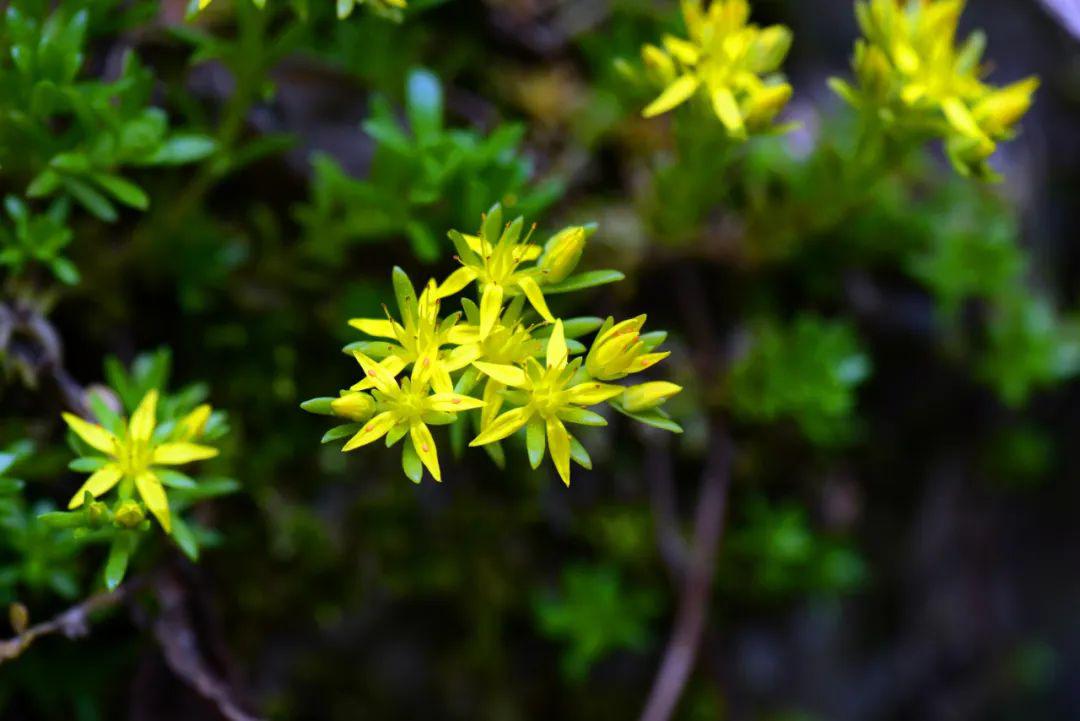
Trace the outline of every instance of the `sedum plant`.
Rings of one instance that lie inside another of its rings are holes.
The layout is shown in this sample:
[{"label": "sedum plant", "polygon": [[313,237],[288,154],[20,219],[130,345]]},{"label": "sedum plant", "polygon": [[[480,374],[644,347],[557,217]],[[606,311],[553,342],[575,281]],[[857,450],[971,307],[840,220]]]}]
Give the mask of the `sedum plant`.
[{"label": "sedum plant", "polygon": [[662,40],[663,49],[649,43],[642,47],[642,56],[649,78],[664,87],[662,93],[642,111],[643,116],[652,117],[668,112],[697,96],[707,103],[732,138],[744,139],[751,133],[768,130],[792,95],[792,87],[777,73],[791,46],[792,36],[788,28],[778,25],[762,28],[749,22],[750,6],[747,0],[717,0],[707,5],[701,0],[681,0],[682,14],[688,35],[685,39],[666,34]]},{"label": "sedum plant", "polygon": [[[496,460],[503,458],[499,442],[522,430],[533,469],[549,454],[562,481],[570,485],[570,461],[591,468],[590,456],[566,425],[605,426],[608,421],[592,408],[604,403],[640,421],[677,432],[681,429],[661,409],[663,402],[681,389],[672,383],[653,381],[628,387],[610,382],[650,369],[669,354],[657,350],[666,334],[642,333],[645,316],[617,323],[593,318],[559,319],[552,314],[546,296],[617,281],[623,276],[615,271],[574,272],[593,227],[573,226],[557,232],[543,246],[532,242],[521,216],[504,225],[502,208],[497,204],[485,215],[477,235],[449,232],[462,266],[440,284],[431,279],[418,297],[405,272],[396,268],[392,274],[400,317],[356,319],[349,323],[372,339],[347,346],[362,367],[365,377],[335,398],[317,398],[302,404],[306,410],[353,421],[330,430],[323,441],[349,437],[343,450],[350,451],[384,438],[388,447],[403,440],[402,467],[407,477],[419,483],[425,467],[437,482],[442,476],[431,426],[472,423],[478,432],[468,445],[488,447]],[[460,310],[441,316],[442,302],[475,285],[477,302],[463,296]],[[589,349],[576,339],[600,329]]]},{"label": "sedum plant", "polygon": [[1000,88],[983,81],[985,70],[981,63],[986,41],[984,34],[976,32],[958,46],[957,27],[965,4],[964,0],[863,0],[856,3],[856,13],[864,37],[857,42],[854,57],[855,85],[833,78],[832,87],[874,124],[880,124],[888,135],[902,139],[942,138],[951,163],[960,173],[986,179],[995,177],[986,162],[1001,141],[1013,137],[1016,125],[1029,108],[1039,81],[1034,76]]}]

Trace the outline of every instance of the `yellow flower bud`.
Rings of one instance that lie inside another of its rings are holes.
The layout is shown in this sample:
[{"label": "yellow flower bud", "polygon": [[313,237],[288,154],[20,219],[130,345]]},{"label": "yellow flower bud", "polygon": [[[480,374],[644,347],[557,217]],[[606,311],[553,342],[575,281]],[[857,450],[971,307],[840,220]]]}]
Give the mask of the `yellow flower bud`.
[{"label": "yellow flower bud", "polygon": [[601,380],[614,380],[647,369],[670,354],[666,352],[658,353],[650,353],[640,338],[640,331],[645,321],[646,316],[642,315],[635,318],[618,323],[601,332],[594,342],[585,362],[586,371],[594,378]]},{"label": "yellow flower bud", "polygon": [[346,394],[331,401],[331,408],[335,415],[354,421],[362,421],[368,419],[374,413],[375,402],[368,394],[360,392]]},{"label": "yellow flower bud", "polygon": [[642,384],[628,388],[621,397],[623,407],[630,412],[638,412],[657,407],[682,390],[681,386],[665,381],[656,381]]},{"label": "yellow flower bud", "polygon": [[114,519],[117,524],[126,528],[134,528],[140,524],[145,518],[145,514],[142,508],[137,502],[128,500],[121,503],[114,513]]},{"label": "yellow flower bud", "polygon": [[25,632],[29,625],[29,612],[26,606],[19,602],[12,602],[9,606],[9,620],[12,628],[16,634],[21,634]]},{"label": "yellow flower bud", "polygon": [[1028,78],[990,93],[980,100],[973,109],[974,118],[992,135],[1001,136],[1008,132],[1030,108],[1033,100],[1033,95],[1039,85],[1038,78]]},{"label": "yellow flower bud", "polygon": [[771,124],[776,116],[784,107],[792,96],[792,87],[785,83],[780,85],[767,86],[749,96],[743,108],[743,113],[746,119],[746,124],[752,129],[764,128]]},{"label": "yellow flower bud", "polygon": [[546,244],[544,254],[539,263],[542,275],[542,282],[551,283],[557,283],[567,278],[576,267],[581,257],[586,241],[586,233],[584,228],[580,226],[572,226],[564,229],[552,237]]},{"label": "yellow flower bud", "polygon": [[86,506],[85,511],[87,523],[92,527],[98,527],[107,522],[108,518],[108,508],[105,503],[98,501],[93,501]]}]

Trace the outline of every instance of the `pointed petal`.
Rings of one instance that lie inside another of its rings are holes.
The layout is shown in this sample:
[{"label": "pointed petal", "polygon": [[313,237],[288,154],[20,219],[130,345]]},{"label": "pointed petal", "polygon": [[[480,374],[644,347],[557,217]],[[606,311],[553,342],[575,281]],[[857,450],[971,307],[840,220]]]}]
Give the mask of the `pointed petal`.
[{"label": "pointed petal", "polygon": [[206,404],[201,404],[184,417],[178,424],[178,437],[184,440],[191,440],[202,434],[207,422],[212,414],[212,409],[210,405]]},{"label": "pointed petal", "polygon": [[547,305],[543,294],[537,282],[531,276],[520,276],[515,279],[518,285],[526,296],[530,303],[546,322],[552,322],[555,320],[550,311]]},{"label": "pointed petal", "polygon": [[438,288],[436,295],[439,299],[451,296],[459,292],[477,277],[476,271],[466,265],[452,272],[443,282]]},{"label": "pointed petal", "polygon": [[[389,355],[377,364],[394,378],[404,369],[406,362],[400,356],[394,355]],[[356,391],[361,391],[378,387],[374,378],[365,374],[364,379],[351,386],[349,390]],[[395,379],[394,387],[396,390],[397,386]]]},{"label": "pointed petal", "polygon": [[393,322],[387,319],[377,319],[358,318],[347,321],[350,326],[369,336],[395,339],[397,336]]},{"label": "pointed petal", "polygon": [[489,283],[485,287],[481,298],[480,309],[480,323],[479,334],[481,338],[485,338],[490,332],[496,323],[501,312],[504,292],[502,287],[493,283]]},{"label": "pointed petal", "polygon": [[129,433],[132,439],[143,441],[147,440],[152,436],[156,422],[156,412],[158,397],[158,391],[152,388],[144,397],[130,419],[129,428]]},{"label": "pointed petal", "polygon": [[699,85],[699,80],[695,75],[685,74],[675,80],[663,90],[663,92],[642,111],[643,117],[649,118],[666,112],[681,104],[693,95]]},{"label": "pointed petal", "polygon": [[520,429],[529,419],[533,413],[529,407],[523,407],[508,411],[496,418],[474,439],[470,442],[470,446],[480,446],[503,439]]},{"label": "pointed petal", "polygon": [[597,404],[618,396],[624,391],[624,386],[590,381],[571,387],[565,391],[567,399],[570,403],[583,406],[589,406]]},{"label": "pointed petal", "polygon": [[570,486],[570,437],[563,424],[556,418],[549,418],[546,425],[548,445],[548,449],[557,470],[565,485]]},{"label": "pointed petal", "polygon": [[565,338],[564,326],[561,319],[556,321],[554,329],[551,336],[548,341],[546,352],[546,363],[549,368],[552,368],[564,365],[567,361],[568,357],[568,350]]},{"label": "pointed petal", "polygon": [[472,364],[487,376],[496,380],[505,385],[513,387],[520,387],[524,385],[526,381],[526,375],[523,369],[516,366],[501,364],[497,364],[480,361],[477,361]]},{"label": "pointed petal", "polygon": [[115,455],[117,445],[116,438],[103,427],[89,422],[71,413],[62,413],[63,419],[72,430],[84,441],[92,447],[108,454]]},{"label": "pointed petal", "polygon": [[[354,355],[365,373],[366,379],[353,386],[352,390],[364,390],[358,387],[370,382],[369,387],[373,387],[384,393],[392,394],[400,390],[393,369],[396,365],[404,366],[404,362],[397,356],[391,356],[384,360],[381,365],[357,350]],[[390,363],[391,359],[397,359]]]},{"label": "pointed petal", "polygon": [[376,441],[387,433],[395,424],[396,420],[394,414],[388,411],[379,414],[368,421],[361,430],[354,435],[343,447],[343,452],[347,452]]},{"label": "pointed petal", "polygon": [[431,395],[428,399],[428,407],[432,410],[454,413],[469,410],[481,408],[485,405],[484,401],[466,395],[450,392],[452,393],[438,393]]},{"label": "pointed petal", "polygon": [[745,137],[746,133],[744,121],[737,102],[730,88],[723,86],[714,89],[711,94],[711,98],[714,111],[732,137],[740,138]]},{"label": "pointed petal", "polygon": [[157,519],[167,534],[171,532],[171,517],[166,494],[158,476],[149,470],[138,475],[135,480],[136,487],[147,508]]},{"label": "pointed petal", "polygon": [[442,364],[450,373],[461,369],[467,366],[480,357],[482,350],[478,344],[462,345],[454,349],[443,359]]},{"label": "pointed petal", "polygon": [[166,465],[179,465],[201,460],[212,458],[217,456],[219,452],[217,448],[186,442],[178,442],[161,444],[154,449],[150,463]]},{"label": "pointed petal", "polygon": [[441,473],[435,443],[429,428],[422,422],[417,421],[412,423],[410,427],[410,436],[414,449],[422,462],[436,481],[441,482]]},{"label": "pointed petal", "polygon": [[71,499],[68,505],[69,510],[77,508],[82,505],[85,493],[89,491],[92,496],[96,498],[109,491],[122,477],[122,470],[115,464],[108,464],[93,473],[79,489]]}]

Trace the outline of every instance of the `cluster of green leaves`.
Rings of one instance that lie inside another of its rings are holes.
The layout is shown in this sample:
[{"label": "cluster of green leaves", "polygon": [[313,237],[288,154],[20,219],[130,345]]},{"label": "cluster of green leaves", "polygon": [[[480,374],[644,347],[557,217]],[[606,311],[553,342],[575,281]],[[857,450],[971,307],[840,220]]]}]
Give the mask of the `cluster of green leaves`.
[{"label": "cluster of green leaves", "polygon": [[729,593],[753,600],[784,600],[810,594],[838,595],[856,590],[866,582],[869,573],[863,560],[846,539],[832,537],[818,533],[811,527],[805,508],[793,502],[771,504],[763,498],[753,498],[742,504],[721,560],[720,583]]},{"label": "cluster of green leaves", "polygon": [[65,599],[75,598],[80,592],[77,557],[82,545],[81,540],[53,528],[41,520],[40,516],[53,510],[48,501],[30,505],[24,497],[25,481],[10,475],[16,470],[15,466],[29,457],[34,449],[28,441],[19,441],[0,451],[0,603],[7,604],[28,596],[36,597],[53,594]]},{"label": "cluster of green leaves", "polygon": [[735,415],[750,422],[794,421],[807,438],[815,444],[833,446],[853,440],[855,432],[853,421],[857,387],[868,377],[871,368],[869,357],[861,348],[853,327],[843,321],[831,321],[805,313],[785,326],[771,320],[760,322],[754,330],[749,349],[732,367],[728,381],[728,400]]},{"label": "cluster of green leaves", "polygon": [[561,670],[567,678],[578,682],[583,681],[594,664],[615,650],[642,650],[651,639],[649,625],[662,609],[658,595],[652,589],[628,587],[615,567],[607,565],[588,566],[574,565],[563,569],[560,587],[557,593],[537,593],[533,606],[540,630],[547,636],[565,643],[561,661]]},{"label": "cluster of green leaves", "polygon": [[510,211],[534,218],[560,196],[563,185],[556,179],[535,183],[533,165],[520,148],[525,128],[518,124],[502,124],[486,135],[472,128],[446,128],[444,121],[444,93],[438,78],[428,71],[415,69],[407,76],[405,110],[409,125],[402,127],[387,97],[373,99],[371,116],[362,126],[376,146],[366,179],[352,179],[331,156],[319,154],[314,159],[310,202],[298,209],[297,217],[305,229],[306,242],[316,256],[335,262],[350,243],[407,237],[413,252],[422,260],[433,261],[443,255],[445,228],[470,226],[495,199]]}]

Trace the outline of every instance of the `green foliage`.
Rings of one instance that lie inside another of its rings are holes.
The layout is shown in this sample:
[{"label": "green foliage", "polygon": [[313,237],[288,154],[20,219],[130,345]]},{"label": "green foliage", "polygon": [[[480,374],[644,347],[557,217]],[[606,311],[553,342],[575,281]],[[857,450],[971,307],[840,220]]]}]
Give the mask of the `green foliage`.
[{"label": "green foliage", "polygon": [[335,160],[325,154],[314,157],[311,201],[299,209],[297,217],[305,228],[306,242],[313,255],[334,263],[351,243],[407,238],[415,255],[430,263],[443,253],[445,229],[470,226],[494,200],[503,204],[509,211],[535,218],[561,194],[561,183],[554,179],[535,184],[533,166],[520,148],[525,129],[519,124],[503,124],[486,136],[475,129],[447,128],[444,124],[444,91],[437,77],[426,70],[415,69],[407,76],[405,110],[408,126],[402,128],[389,101],[384,96],[373,100],[371,116],[362,126],[376,144],[369,174],[363,181],[349,177]]},{"label": "green foliage", "polygon": [[580,682],[584,680],[595,663],[616,650],[642,650],[650,640],[649,623],[660,610],[656,594],[649,590],[626,587],[617,569],[609,566],[570,566],[563,570],[559,593],[539,593],[535,598],[533,606],[539,628],[546,636],[563,641],[567,645],[562,656],[561,669],[568,679]]},{"label": "green foliage", "polygon": [[4,205],[13,227],[0,226],[0,267],[6,267],[12,276],[18,276],[25,272],[31,264],[38,263],[48,268],[57,279],[68,285],[75,285],[80,278],[77,267],[62,253],[73,237],[73,232],[66,224],[70,204],[64,199],[55,200],[44,214],[32,214],[25,203],[17,197],[9,195],[4,200]]},{"label": "green foliage", "polygon": [[822,319],[811,315],[802,315],[784,327],[771,321],[761,322],[753,331],[750,348],[732,367],[728,384],[728,399],[733,412],[741,418],[754,422],[794,421],[811,442],[828,447],[852,441],[855,435],[853,416],[856,401],[855,390],[870,374],[870,360],[860,346],[852,327],[847,323]]},{"label": "green foliage", "polygon": [[816,533],[810,526],[805,509],[791,502],[772,505],[760,497],[743,504],[737,524],[732,530],[721,566],[720,583],[731,593],[751,599],[782,600],[809,594],[833,595],[847,593],[859,588],[867,581],[868,573],[865,563],[848,542]]}]

